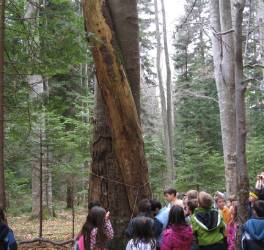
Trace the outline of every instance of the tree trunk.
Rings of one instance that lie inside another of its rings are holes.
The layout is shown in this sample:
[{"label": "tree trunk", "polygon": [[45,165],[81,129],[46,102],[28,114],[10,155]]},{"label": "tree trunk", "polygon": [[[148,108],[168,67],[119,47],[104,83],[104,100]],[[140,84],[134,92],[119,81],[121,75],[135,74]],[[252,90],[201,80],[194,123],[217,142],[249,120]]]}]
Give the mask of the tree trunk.
[{"label": "tree trunk", "polygon": [[[132,64],[127,72],[127,77],[131,85],[138,84],[138,87],[132,89],[138,109],[140,105],[137,96],[139,97],[139,64],[138,39],[134,39],[134,45],[130,43],[131,39],[131,33],[138,37],[138,25],[135,24],[135,14],[129,13],[126,17],[122,4],[133,4],[134,7],[127,7],[136,11],[136,1],[115,1],[108,1],[108,7],[101,1],[91,3],[91,1],[85,1],[84,6],[84,15],[86,18],[86,25],[89,31],[96,32],[98,37],[105,41],[104,44],[96,44],[93,51],[94,59],[96,64],[98,83],[99,87],[96,91],[96,117],[94,137],[93,151],[89,192],[89,200],[100,200],[103,206],[110,210],[113,219],[116,235],[116,239],[111,245],[111,249],[122,249],[122,232],[135,208],[135,204],[144,197],[149,197],[150,191],[148,183],[147,168],[143,150],[143,141],[139,129],[139,122],[137,113],[127,80],[122,67],[117,60],[117,56],[115,51],[118,43],[125,51],[120,50],[123,55],[124,63]],[[118,34],[117,40],[112,37],[112,30],[108,27],[113,23],[110,19],[109,9],[111,9],[111,17],[115,25],[110,27],[115,27],[115,34]],[[93,8],[94,17],[89,15],[90,11],[89,8]],[[112,80],[112,86],[109,85],[109,76]],[[134,161],[136,155],[138,155],[138,162]],[[134,47],[133,51],[126,47]],[[98,20],[102,21],[95,27]],[[137,148],[130,146],[138,144]],[[110,23],[106,23],[105,16]],[[137,29],[137,31],[131,31],[131,29]],[[125,44],[129,41],[129,46]],[[126,97],[122,96],[125,92]],[[141,175],[142,179],[137,177]],[[118,193],[118,199],[115,197]],[[127,18],[123,19],[123,15]],[[121,112],[117,110],[121,108]]]},{"label": "tree trunk", "polygon": [[[257,21],[259,28],[259,38],[261,50],[261,63],[263,67],[264,65],[264,1],[262,0],[258,0],[257,3]],[[262,68],[262,72],[263,78],[264,80],[264,68]]]},{"label": "tree trunk", "polygon": [[229,31],[232,27],[231,9],[230,0],[221,0],[219,1],[211,0],[211,14],[212,38],[213,49],[214,69],[219,101],[220,117],[223,149],[225,169],[226,189],[228,195],[236,193],[236,170],[236,161],[235,159],[236,143],[235,137],[236,133],[235,123],[236,119],[235,108],[235,90],[234,67],[234,57],[233,50],[234,46],[232,33],[230,32],[224,35],[218,33]]},{"label": "tree trunk", "polygon": [[161,65],[161,53],[162,49],[159,24],[159,17],[158,0],[154,0],[155,6],[155,17],[156,29],[157,49],[157,53],[156,62],[158,78],[159,88],[160,93],[161,109],[163,128],[164,143],[165,147],[166,158],[167,168],[166,181],[166,185],[170,185],[172,182],[172,178],[173,172],[172,174],[173,164],[173,158],[171,153],[169,137],[169,132],[167,114],[167,109],[165,93],[163,85],[163,83]]},{"label": "tree trunk", "polygon": [[235,39],[235,78],[236,96],[235,100],[236,104],[236,150],[237,166],[237,170],[238,202],[238,210],[240,226],[244,224],[248,217],[248,211],[245,205],[248,202],[249,184],[248,172],[246,158],[246,119],[245,100],[246,84],[243,79],[243,73],[242,40],[242,33],[243,13],[245,4],[245,0],[233,0],[235,8],[234,10],[235,24],[234,22],[235,31],[234,35]]},{"label": "tree trunk", "polygon": [[74,200],[73,191],[73,184],[70,179],[67,183],[66,201],[67,205],[66,203],[66,208],[68,209],[72,209],[73,207],[73,198]]},{"label": "tree trunk", "polygon": [[4,164],[4,59],[5,35],[5,31],[4,33],[5,27],[5,0],[1,0],[0,3],[0,207],[4,208],[5,210],[6,206],[5,185]]},{"label": "tree trunk", "polygon": [[174,135],[173,120],[172,101],[172,97],[171,76],[171,71],[169,54],[168,43],[167,34],[166,15],[165,11],[164,0],[161,0],[162,11],[163,25],[163,31],[164,47],[165,57],[166,67],[167,77],[166,81],[167,93],[167,113],[168,133],[169,143],[171,159],[171,177],[172,183],[175,179],[174,158],[173,150],[174,148]]}]

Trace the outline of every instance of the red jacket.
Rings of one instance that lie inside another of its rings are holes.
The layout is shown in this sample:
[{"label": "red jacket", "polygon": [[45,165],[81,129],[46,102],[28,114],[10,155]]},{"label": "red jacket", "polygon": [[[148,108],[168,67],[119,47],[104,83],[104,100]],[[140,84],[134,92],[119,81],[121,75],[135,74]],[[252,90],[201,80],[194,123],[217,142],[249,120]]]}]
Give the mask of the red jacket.
[{"label": "red jacket", "polygon": [[193,233],[191,227],[187,225],[173,225],[168,229],[164,231],[162,240],[161,249],[162,250],[189,250],[191,247],[193,240]]}]

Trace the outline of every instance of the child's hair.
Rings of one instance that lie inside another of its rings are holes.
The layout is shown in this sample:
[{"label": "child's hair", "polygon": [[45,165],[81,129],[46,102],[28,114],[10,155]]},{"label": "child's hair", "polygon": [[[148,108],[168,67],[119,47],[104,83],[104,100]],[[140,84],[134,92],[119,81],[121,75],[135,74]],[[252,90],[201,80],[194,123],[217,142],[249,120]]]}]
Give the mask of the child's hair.
[{"label": "child's hair", "polygon": [[151,209],[152,207],[151,203],[149,199],[144,199],[140,201],[139,200],[138,207],[138,212],[141,213],[149,214],[151,213]]},{"label": "child's hair", "polygon": [[171,195],[173,194],[175,197],[177,194],[177,193],[176,189],[172,188],[167,188],[169,189],[164,190],[164,195],[168,194]]},{"label": "child's hair", "polygon": [[138,243],[139,244],[142,242],[148,244],[150,243],[151,245],[151,249],[153,249],[156,247],[155,240],[154,232],[153,227],[153,220],[147,217],[143,216],[137,216],[139,217],[135,217],[133,221],[133,243],[136,248],[138,247]]},{"label": "child's hair", "polygon": [[189,190],[185,195],[185,197],[186,195],[189,200],[196,199],[198,198],[198,191],[196,190]]},{"label": "child's hair", "polygon": [[150,201],[151,205],[151,209],[152,211],[156,211],[156,209],[159,209],[159,211],[162,207],[161,203],[157,200],[155,199],[151,199]]},{"label": "child's hair", "polygon": [[4,224],[7,224],[7,221],[4,210],[1,206],[0,209],[0,222]]},{"label": "child's hair", "polygon": [[228,199],[231,203],[232,202],[236,201],[236,196],[234,195],[230,195]]},{"label": "child's hair", "polygon": [[96,242],[96,246],[100,248],[104,248],[106,243],[106,239],[107,239],[105,230],[104,229],[105,218],[106,212],[104,208],[97,206],[95,206],[90,210],[85,223],[82,228],[81,233],[83,235],[84,239],[85,250],[90,250],[90,237],[91,233],[94,228],[97,228]]},{"label": "child's hair", "polygon": [[192,200],[188,200],[187,205],[192,214],[194,213],[194,211],[198,206],[198,199],[190,199]]},{"label": "child's hair", "polygon": [[230,212],[233,212],[233,216],[231,217],[233,217],[231,221],[230,220],[230,224],[233,224],[237,222],[238,220],[238,206],[237,202],[233,202],[235,203],[231,206],[231,208]]},{"label": "child's hair", "polygon": [[89,201],[88,208],[90,211],[93,207],[97,206],[101,207],[101,203],[98,201],[91,201],[90,203]]},{"label": "child's hair", "polygon": [[168,226],[168,227],[172,225],[186,225],[186,219],[185,221],[184,211],[182,207],[174,205],[175,206],[172,206],[169,213]]},{"label": "child's hair", "polygon": [[207,193],[202,191],[202,192],[199,193],[198,198],[198,203],[200,207],[207,209],[211,208],[213,204],[213,199],[211,195]]},{"label": "child's hair", "polygon": [[264,216],[264,202],[263,200],[259,200],[255,202],[253,206],[254,211],[255,211],[257,216],[261,218],[263,218]]},{"label": "child's hair", "polygon": [[215,197],[214,198],[216,203],[220,200],[224,200],[225,202],[225,197],[224,193],[223,193],[219,191],[218,190],[215,194]]}]

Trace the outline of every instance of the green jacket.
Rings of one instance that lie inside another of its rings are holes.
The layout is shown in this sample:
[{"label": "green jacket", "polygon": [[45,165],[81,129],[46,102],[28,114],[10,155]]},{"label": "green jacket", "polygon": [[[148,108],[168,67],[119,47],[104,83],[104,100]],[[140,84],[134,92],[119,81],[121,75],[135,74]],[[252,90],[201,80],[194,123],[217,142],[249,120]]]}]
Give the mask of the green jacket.
[{"label": "green jacket", "polygon": [[225,224],[222,217],[218,211],[214,209],[211,209],[197,208],[191,218],[191,222],[192,228],[197,240],[198,245],[201,246],[206,246],[218,243],[219,242],[223,242],[224,237],[225,225]]}]

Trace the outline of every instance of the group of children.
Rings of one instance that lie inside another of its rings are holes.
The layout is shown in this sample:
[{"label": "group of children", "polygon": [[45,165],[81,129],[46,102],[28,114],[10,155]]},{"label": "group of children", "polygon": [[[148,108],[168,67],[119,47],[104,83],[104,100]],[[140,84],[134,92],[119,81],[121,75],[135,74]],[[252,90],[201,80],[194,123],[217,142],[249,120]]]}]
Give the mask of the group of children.
[{"label": "group of children", "polygon": [[[138,215],[130,221],[127,228],[124,232],[124,236],[128,239],[126,250],[231,250],[235,250],[237,230],[241,230],[241,249],[246,250],[257,250],[264,249],[264,200],[255,201],[252,207],[252,218],[249,219],[242,228],[238,228],[238,222],[237,203],[234,196],[226,201],[224,194],[217,192],[214,199],[209,193],[192,190],[188,191],[181,200],[177,198],[177,193],[175,189],[171,188],[164,191],[164,196],[168,203],[167,207],[163,207],[159,201],[145,199],[140,201],[138,205]],[[75,245],[75,250],[96,250],[107,249],[107,242],[113,238],[113,230],[109,218],[109,214],[97,204],[91,203],[89,214]]]}]

